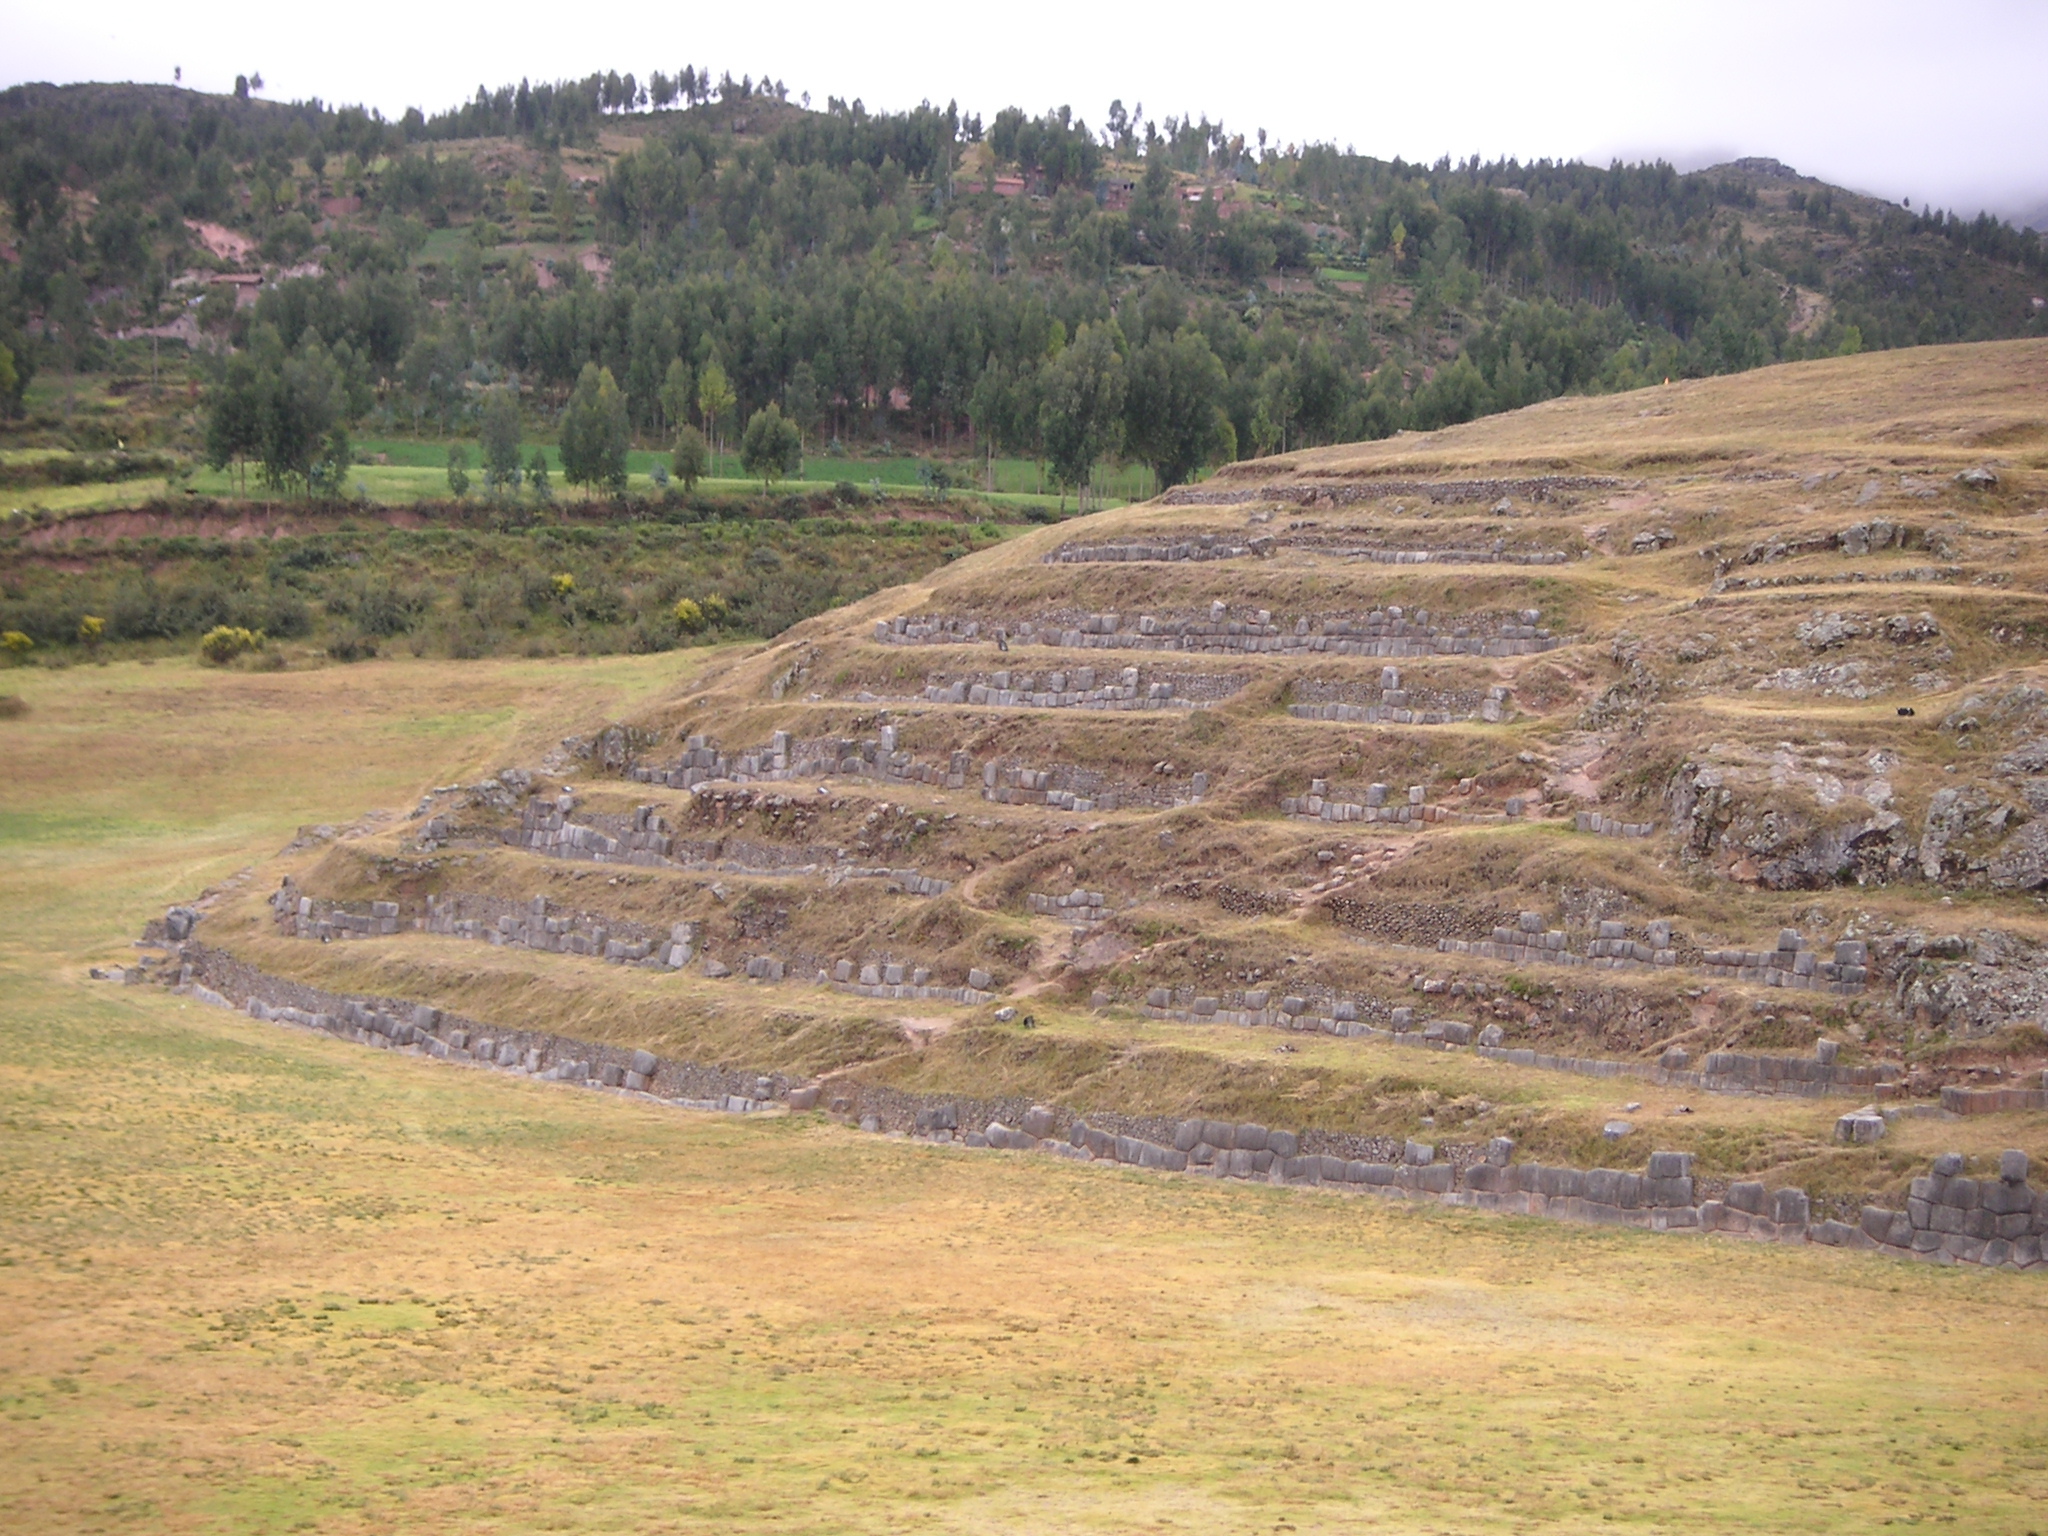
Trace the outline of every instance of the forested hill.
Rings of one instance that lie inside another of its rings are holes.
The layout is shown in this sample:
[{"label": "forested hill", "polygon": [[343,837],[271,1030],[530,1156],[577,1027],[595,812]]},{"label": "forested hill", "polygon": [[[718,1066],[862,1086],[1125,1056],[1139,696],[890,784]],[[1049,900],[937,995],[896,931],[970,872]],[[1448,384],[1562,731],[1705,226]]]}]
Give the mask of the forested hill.
[{"label": "forested hill", "polygon": [[690,72],[506,88],[431,118],[131,86],[20,87],[0,95],[0,332],[10,404],[30,374],[92,368],[123,331],[262,347],[274,359],[311,355],[335,379],[335,411],[386,430],[468,431],[486,386],[513,382],[529,416],[550,421],[588,363],[611,372],[640,441],[661,444],[686,420],[720,431],[773,401],[817,439],[917,441],[933,452],[998,451],[1043,461],[1067,484],[1107,459],[1143,460],[1171,482],[1220,459],[1454,422],[1565,392],[1606,390],[1843,351],[2048,333],[2048,256],[2039,237],[1996,221],[1886,205],[1754,160],[1683,175],[1666,165],[1403,163],[1111,107],[1103,120],[1006,110],[985,122],[949,107],[871,114],[858,102],[797,105],[780,86]]}]

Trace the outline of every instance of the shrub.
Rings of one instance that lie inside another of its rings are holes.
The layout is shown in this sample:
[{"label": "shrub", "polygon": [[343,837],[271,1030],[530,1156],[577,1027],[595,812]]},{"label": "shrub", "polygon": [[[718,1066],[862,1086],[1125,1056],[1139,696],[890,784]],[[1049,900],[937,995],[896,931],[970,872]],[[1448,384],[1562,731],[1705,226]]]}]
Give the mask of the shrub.
[{"label": "shrub", "polygon": [[10,657],[21,658],[34,648],[34,642],[29,635],[19,630],[8,630],[0,633],[0,650],[4,650]]},{"label": "shrub", "polygon": [[228,664],[238,657],[261,648],[265,642],[262,632],[236,626],[218,625],[206,633],[199,642],[199,656],[206,663],[218,666]]},{"label": "shrub", "polygon": [[551,585],[552,595],[558,599],[565,599],[573,595],[576,589],[575,579],[572,573],[563,572],[552,576]]},{"label": "shrub", "polygon": [[336,636],[325,649],[331,659],[345,663],[374,658],[378,652],[377,641],[371,636],[356,631]]},{"label": "shrub", "polygon": [[703,607],[695,600],[685,597],[675,604],[672,614],[677,629],[684,634],[698,634],[706,627],[706,615]]}]

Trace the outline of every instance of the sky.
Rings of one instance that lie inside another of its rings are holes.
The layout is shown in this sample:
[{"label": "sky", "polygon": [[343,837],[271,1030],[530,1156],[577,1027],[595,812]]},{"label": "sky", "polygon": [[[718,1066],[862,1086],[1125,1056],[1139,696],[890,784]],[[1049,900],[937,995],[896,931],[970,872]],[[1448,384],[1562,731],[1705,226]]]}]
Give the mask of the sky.
[{"label": "sky", "polygon": [[860,98],[873,109],[956,99],[968,113],[1068,105],[1098,128],[1112,98],[1155,118],[1202,113],[1252,137],[1264,126],[1277,142],[1325,141],[1386,157],[1667,158],[1686,170],[1745,155],[1772,156],[1807,174],[1880,197],[1973,213],[1982,207],[2048,227],[2048,0],[1662,3],[1379,4],[1104,6],[1045,0],[1030,6],[813,3],[708,6],[616,0],[586,12],[554,0],[454,6],[427,0],[352,0],[347,6],[100,0],[74,8],[0,0],[0,83],[135,79],[226,91],[237,73],[262,73],[267,97],[436,110],[472,96],[478,84],[696,66],[782,79],[793,96]]}]

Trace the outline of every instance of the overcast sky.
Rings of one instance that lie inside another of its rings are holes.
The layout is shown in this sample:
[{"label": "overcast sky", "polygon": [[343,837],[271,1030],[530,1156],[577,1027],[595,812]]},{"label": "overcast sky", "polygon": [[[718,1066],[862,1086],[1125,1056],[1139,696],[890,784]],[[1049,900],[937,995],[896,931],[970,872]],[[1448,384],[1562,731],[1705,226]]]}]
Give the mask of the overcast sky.
[{"label": "overcast sky", "polygon": [[861,97],[873,108],[957,98],[966,111],[1068,104],[1098,127],[1112,97],[1154,116],[1205,113],[1249,134],[1263,125],[1281,142],[1321,139],[1383,156],[1668,157],[1687,169],[1742,155],[1772,155],[1809,174],[1891,199],[2048,218],[2048,9],[2043,0],[1980,0],[1662,4],[1351,4],[1110,6],[1043,0],[1030,5],[733,3],[713,7],[625,0],[581,6],[525,0],[458,8],[421,0],[354,0],[342,6],[104,0],[66,7],[7,0],[4,82],[144,79],[225,91],[236,73],[261,71],[270,97],[436,110],[473,95],[476,85],[694,65],[781,78],[795,95]]}]

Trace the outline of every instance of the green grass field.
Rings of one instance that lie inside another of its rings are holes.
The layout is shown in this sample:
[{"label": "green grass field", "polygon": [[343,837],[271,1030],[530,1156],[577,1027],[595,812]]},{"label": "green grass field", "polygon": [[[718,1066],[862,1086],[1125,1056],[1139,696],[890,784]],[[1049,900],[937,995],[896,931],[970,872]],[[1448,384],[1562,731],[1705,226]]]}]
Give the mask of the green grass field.
[{"label": "green grass field", "polygon": [[86,976],[86,965],[125,958],[143,919],[272,853],[300,826],[408,804],[420,789],[530,758],[568,730],[643,702],[716,652],[582,661],[385,662],[286,674],[211,673],[178,661],[14,670],[0,681],[28,710],[0,721],[0,867],[10,912],[0,936],[0,1294],[0,1526],[19,1532],[797,1531],[1272,1532],[1860,1532],[1891,1523],[2013,1535],[2043,1529],[2048,1483],[2048,1295],[2037,1276],[1916,1267],[1866,1256],[1494,1219],[1295,1189],[1244,1187],[866,1137],[813,1117],[729,1120],[364,1050]]},{"label": "green grass field", "polygon": [[[357,453],[389,462],[357,464],[350,475],[351,489],[381,504],[448,498],[448,450],[458,442],[467,455],[472,494],[483,494],[478,446],[470,441],[372,437],[354,442]],[[778,492],[810,494],[849,484],[872,494],[934,495],[924,475],[936,461],[909,455],[868,460],[808,453],[799,476],[776,483]],[[984,502],[1014,509],[1075,507],[1072,495],[1062,498],[1030,460],[998,458],[990,491],[981,462],[945,461],[954,484],[944,495],[953,502]],[[74,512],[141,505],[175,490],[162,476],[67,486],[0,487],[0,515],[29,511]],[[1142,466],[1128,465],[1102,471],[1097,505],[1112,508],[1156,493],[1156,482]],[[758,495],[762,481],[745,474],[736,451],[716,454],[701,488],[715,495]],[[200,467],[185,483],[194,494],[217,498],[263,494],[253,467],[244,477]],[[653,471],[669,462],[667,452],[637,448],[628,453],[629,494],[652,495],[659,490]],[[582,494],[563,483],[558,450],[551,444],[526,444],[523,457],[529,460],[537,447],[546,455],[556,496],[572,497]],[[54,455],[57,450],[7,450],[6,462],[27,462]]]}]

